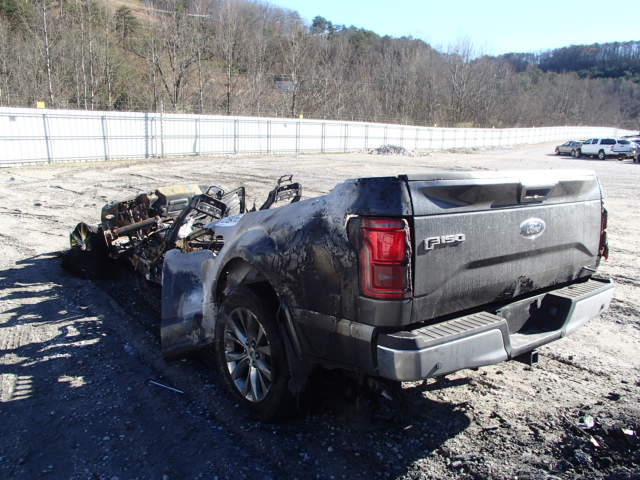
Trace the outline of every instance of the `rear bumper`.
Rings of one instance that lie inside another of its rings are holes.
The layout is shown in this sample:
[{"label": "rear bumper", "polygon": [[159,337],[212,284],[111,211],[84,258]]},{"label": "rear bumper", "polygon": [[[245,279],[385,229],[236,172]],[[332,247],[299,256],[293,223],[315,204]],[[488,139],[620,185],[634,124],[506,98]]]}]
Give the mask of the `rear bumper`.
[{"label": "rear bumper", "polygon": [[614,286],[613,281],[591,279],[586,282],[575,284],[516,302],[492,313],[483,311],[412,330],[383,334],[378,337],[376,348],[378,373],[381,377],[403,381],[412,381],[446,374],[462,369],[494,364],[511,359],[569,334],[592,318],[607,310],[613,296]]},{"label": "rear bumper", "polygon": [[605,154],[608,157],[618,157],[622,156],[627,157],[632,155],[631,151],[619,151],[613,150]]}]

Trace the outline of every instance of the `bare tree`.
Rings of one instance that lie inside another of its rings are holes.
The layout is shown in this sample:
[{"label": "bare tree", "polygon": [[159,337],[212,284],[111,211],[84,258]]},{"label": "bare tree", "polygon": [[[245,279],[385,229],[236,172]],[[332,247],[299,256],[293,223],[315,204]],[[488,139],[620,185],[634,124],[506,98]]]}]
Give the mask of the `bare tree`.
[{"label": "bare tree", "polygon": [[0,105],[12,106],[11,86],[13,82],[12,79],[12,73],[10,67],[12,60],[10,51],[12,50],[9,39],[9,27],[2,21],[0,21]]},{"label": "bare tree", "polygon": [[225,114],[230,115],[233,110],[232,104],[235,91],[239,78],[240,68],[239,68],[245,48],[243,42],[247,32],[244,27],[241,6],[238,2],[230,0],[221,0],[218,11],[216,26],[216,35],[214,38],[216,45],[220,52],[218,57],[223,65],[225,82],[224,81],[225,97]]},{"label": "bare tree", "polygon": [[53,90],[53,86],[51,62],[51,57],[49,36],[48,29],[47,10],[48,8],[45,0],[40,0],[43,21],[42,24],[42,35],[46,67],[47,85],[50,106],[55,106],[55,102]]},{"label": "bare tree", "polygon": [[304,74],[305,57],[309,52],[310,43],[304,27],[301,25],[294,25],[282,38],[281,43],[284,73],[283,79],[288,82],[289,109],[291,117],[295,117],[298,111],[298,103],[300,94],[303,90],[305,81]]}]

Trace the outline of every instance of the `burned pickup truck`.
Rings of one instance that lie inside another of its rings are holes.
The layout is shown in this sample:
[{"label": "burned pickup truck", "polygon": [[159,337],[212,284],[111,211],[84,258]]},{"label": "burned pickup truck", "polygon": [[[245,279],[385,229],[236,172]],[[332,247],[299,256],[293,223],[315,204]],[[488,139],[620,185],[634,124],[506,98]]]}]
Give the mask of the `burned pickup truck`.
[{"label": "burned pickup truck", "polygon": [[315,367],[347,369],[359,375],[408,382],[536,354],[536,348],[565,336],[609,307],[614,287],[612,281],[595,275],[599,262],[608,255],[606,231],[607,217],[599,182],[591,171],[451,172],[354,179],[338,184],[329,194],[301,201],[302,187],[290,177],[280,179],[262,206],[247,211],[243,187],[228,191],[218,186],[168,187],[104,206],[100,225],[79,224],[71,235],[71,253],[79,259],[109,257],[126,259],[140,274],[162,286],[161,340],[164,353],[175,357],[200,348],[214,356],[226,387],[261,419],[273,418],[303,386]]}]

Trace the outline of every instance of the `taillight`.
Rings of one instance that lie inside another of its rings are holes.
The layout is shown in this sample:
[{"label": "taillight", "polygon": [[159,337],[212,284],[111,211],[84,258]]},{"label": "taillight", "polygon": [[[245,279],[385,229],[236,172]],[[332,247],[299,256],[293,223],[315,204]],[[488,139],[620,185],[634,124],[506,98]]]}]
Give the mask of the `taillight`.
[{"label": "taillight", "polygon": [[607,210],[606,210],[603,205],[601,213],[601,226],[600,235],[599,256],[608,259],[608,254],[609,254],[607,238],[606,230],[608,221],[608,214]]},{"label": "taillight", "polygon": [[360,282],[362,294],[374,298],[387,299],[408,298],[411,294],[411,240],[408,225],[405,220],[389,218],[370,218],[362,218],[360,227],[361,235],[360,264]]}]

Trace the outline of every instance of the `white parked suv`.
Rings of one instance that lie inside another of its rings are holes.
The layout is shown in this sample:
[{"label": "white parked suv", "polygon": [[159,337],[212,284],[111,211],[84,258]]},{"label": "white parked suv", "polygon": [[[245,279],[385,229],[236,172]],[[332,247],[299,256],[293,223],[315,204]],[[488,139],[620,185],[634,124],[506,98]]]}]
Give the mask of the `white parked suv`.
[{"label": "white parked suv", "polygon": [[581,150],[581,155],[596,157],[601,160],[604,160],[608,157],[615,157],[622,159],[631,156],[631,143],[627,140],[618,140],[611,138],[593,138],[582,143]]}]

